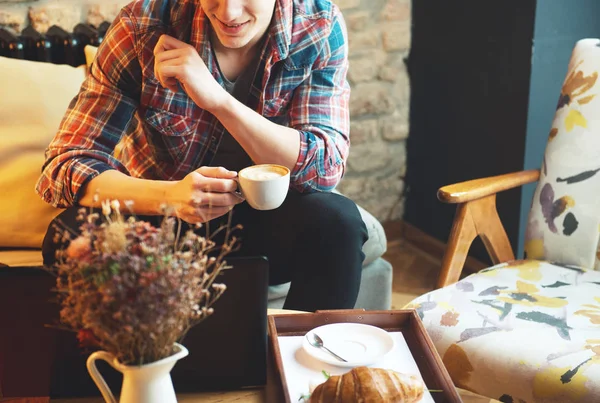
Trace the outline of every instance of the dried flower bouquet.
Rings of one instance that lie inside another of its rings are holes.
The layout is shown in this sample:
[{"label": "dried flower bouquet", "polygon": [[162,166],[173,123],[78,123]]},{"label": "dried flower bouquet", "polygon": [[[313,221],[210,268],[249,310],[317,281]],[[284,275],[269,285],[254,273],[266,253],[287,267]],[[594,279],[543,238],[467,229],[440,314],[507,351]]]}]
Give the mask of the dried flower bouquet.
[{"label": "dried flower bouquet", "polygon": [[200,236],[192,228],[181,235],[181,222],[166,212],[159,228],[132,216],[127,218],[121,213],[118,201],[104,201],[102,205],[102,217],[96,212],[87,213],[83,208],[77,218],[82,222],[80,234],[76,236],[65,230],[57,231],[58,239],[69,243],[68,248],[57,251],[57,263],[52,269],[57,275],[56,286],[61,307],[60,321],[69,328],[77,332],[80,344],[96,346],[115,355],[121,363],[129,365],[143,365],[170,356],[175,342],[180,342],[190,328],[199,323],[213,312],[211,305],[225,292],[225,285],[215,282],[226,264],[225,256],[233,250],[237,240],[231,236],[230,222],[217,231],[227,231],[223,245],[218,245],[208,236]]}]

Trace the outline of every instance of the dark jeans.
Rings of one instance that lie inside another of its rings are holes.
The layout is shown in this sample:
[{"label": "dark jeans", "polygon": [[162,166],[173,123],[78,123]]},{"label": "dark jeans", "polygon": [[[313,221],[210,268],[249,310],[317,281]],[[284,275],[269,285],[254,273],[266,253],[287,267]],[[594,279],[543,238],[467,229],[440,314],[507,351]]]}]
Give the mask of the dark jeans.
[{"label": "dark jeans", "polygon": [[[300,193],[291,190],[281,208],[268,211],[253,210],[246,202],[234,207],[232,220],[233,224],[242,224],[243,229],[235,232],[240,239],[240,249],[235,255],[265,255],[269,261],[270,284],[280,284],[291,281],[291,287],[283,308],[310,311],[329,309],[348,309],[354,307],[359,290],[363,258],[362,247],[369,236],[356,205],[350,200],[341,195],[330,193]],[[80,224],[76,219],[78,207],[73,207],[60,214],[55,220],[60,228],[68,227],[77,233]],[[53,263],[57,245],[53,241],[55,231],[51,224],[43,244],[44,264]],[[227,220],[227,216],[212,220],[208,226],[212,232]],[[161,217],[137,217],[149,221],[156,225],[160,222]]]}]

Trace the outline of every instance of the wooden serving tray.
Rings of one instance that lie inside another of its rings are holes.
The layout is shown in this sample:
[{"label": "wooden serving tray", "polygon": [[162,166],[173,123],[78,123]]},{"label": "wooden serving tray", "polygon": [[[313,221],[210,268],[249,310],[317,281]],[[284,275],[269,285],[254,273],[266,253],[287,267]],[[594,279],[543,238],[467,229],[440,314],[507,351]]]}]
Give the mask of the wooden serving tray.
[{"label": "wooden serving tray", "polygon": [[436,403],[453,403],[462,401],[444,365],[415,310],[398,310],[376,311],[354,310],[332,310],[301,314],[284,314],[272,315],[268,317],[269,346],[276,372],[278,401],[284,401],[288,403],[296,402],[297,398],[289,397],[287,382],[283,372],[283,364],[278,337],[283,336],[302,336],[312,329],[323,325],[335,323],[361,323],[379,327],[387,331],[402,332],[423,379],[428,388],[443,391],[432,395]]}]

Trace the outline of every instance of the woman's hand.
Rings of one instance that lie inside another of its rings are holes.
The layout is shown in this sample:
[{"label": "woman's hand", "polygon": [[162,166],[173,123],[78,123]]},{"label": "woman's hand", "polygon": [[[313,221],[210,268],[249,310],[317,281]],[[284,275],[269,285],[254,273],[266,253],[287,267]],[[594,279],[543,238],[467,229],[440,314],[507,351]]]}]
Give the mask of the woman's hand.
[{"label": "woman's hand", "polygon": [[201,108],[210,111],[220,107],[229,95],[217,82],[194,47],[164,33],[159,39],[154,49],[155,62],[154,72],[161,85],[175,92],[179,90],[179,83],[188,96]]},{"label": "woman's hand", "polygon": [[175,214],[185,221],[192,224],[206,222],[228,213],[236,205],[245,200],[236,194],[237,184],[235,180],[237,173],[221,167],[202,167],[190,173],[184,178],[175,184],[169,197],[174,202]]}]

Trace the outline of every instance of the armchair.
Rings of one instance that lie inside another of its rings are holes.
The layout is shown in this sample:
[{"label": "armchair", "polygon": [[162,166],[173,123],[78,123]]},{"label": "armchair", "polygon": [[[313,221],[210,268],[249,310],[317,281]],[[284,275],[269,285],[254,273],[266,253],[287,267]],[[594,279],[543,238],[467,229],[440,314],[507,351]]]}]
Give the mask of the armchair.
[{"label": "armchair", "polygon": [[[564,82],[541,168],[460,183],[440,188],[438,198],[443,202],[458,205],[436,290],[419,297],[407,305],[417,310],[456,386],[505,402],[600,402],[600,271],[594,271],[597,261],[600,220],[600,151],[600,84],[597,80],[600,67],[600,39],[587,39],[577,42],[572,55],[568,74]],[[501,191],[538,181],[529,215],[525,245],[526,259],[516,260],[496,209],[496,194]],[[476,236],[481,237],[494,265],[459,281],[469,247]]]}]

